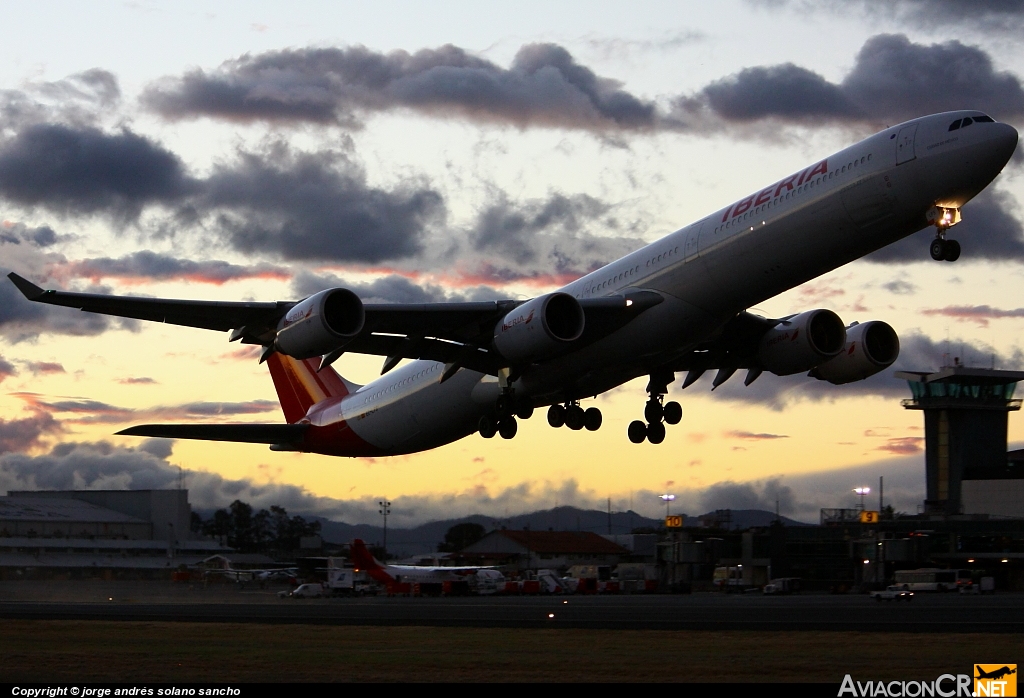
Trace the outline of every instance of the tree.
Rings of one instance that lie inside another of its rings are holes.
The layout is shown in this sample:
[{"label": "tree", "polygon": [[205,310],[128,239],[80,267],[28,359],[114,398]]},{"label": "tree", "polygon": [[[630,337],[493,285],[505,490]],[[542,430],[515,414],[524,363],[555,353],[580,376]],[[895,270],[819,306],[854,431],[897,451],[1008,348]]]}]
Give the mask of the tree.
[{"label": "tree", "polygon": [[481,539],[486,534],[486,530],[482,525],[470,522],[453,525],[446,533],[444,542],[438,545],[438,552],[458,552]]}]

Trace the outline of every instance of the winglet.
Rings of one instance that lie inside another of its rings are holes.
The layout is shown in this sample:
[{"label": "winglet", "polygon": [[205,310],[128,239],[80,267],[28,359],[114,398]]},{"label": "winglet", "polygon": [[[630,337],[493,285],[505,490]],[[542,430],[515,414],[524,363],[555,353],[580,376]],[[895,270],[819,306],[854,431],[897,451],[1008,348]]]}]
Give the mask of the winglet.
[{"label": "winglet", "polygon": [[16,286],[28,300],[36,301],[47,292],[45,290],[11,271],[7,276]]}]

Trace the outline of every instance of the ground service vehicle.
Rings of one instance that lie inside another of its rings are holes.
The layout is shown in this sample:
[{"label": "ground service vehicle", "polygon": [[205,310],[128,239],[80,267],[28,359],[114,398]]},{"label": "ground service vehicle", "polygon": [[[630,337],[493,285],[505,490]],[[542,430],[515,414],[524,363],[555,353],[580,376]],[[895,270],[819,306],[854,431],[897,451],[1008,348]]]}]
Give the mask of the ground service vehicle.
[{"label": "ground service vehicle", "polygon": [[895,572],[894,580],[895,585],[906,591],[955,591],[958,587],[971,584],[972,580],[971,570],[958,569],[922,568],[914,570],[900,570]]}]

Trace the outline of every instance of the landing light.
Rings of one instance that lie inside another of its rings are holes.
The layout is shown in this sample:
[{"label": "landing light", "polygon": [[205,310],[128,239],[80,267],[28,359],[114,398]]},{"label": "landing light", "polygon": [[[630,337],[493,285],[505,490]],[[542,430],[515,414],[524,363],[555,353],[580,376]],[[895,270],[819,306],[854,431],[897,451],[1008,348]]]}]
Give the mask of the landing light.
[{"label": "landing light", "polygon": [[633,301],[629,299],[627,299],[626,302],[626,306],[628,307],[632,305],[633,303]]}]

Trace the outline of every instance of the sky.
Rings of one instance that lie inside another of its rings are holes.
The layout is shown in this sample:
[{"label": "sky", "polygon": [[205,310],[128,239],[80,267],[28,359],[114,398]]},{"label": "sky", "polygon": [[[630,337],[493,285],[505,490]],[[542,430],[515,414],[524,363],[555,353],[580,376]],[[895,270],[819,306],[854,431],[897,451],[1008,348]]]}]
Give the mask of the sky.
[{"label": "sky", "polygon": [[[1024,1],[864,1],[734,0],[719,2],[375,2],[174,2],[21,3],[5,7],[5,40],[0,45],[0,266],[50,288],[200,299],[295,300],[327,287],[346,286],[371,303],[526,298],[547,292],[885,127],[920,115],[969,107],[1024,128]],[[114,437],[125,426],[147,422],[284,421],[271,382],[254,349],[231,344],[219,333],[108,318],[28,303],[6,279],[0,285],[0,489],[189,487],[192,506],[208,509],[241,500],[354,523],[376,523],[379,499],[392,501],[392,526],[475,513],[499,518],[564,504],[663,514],[662,492],[676,493],[676,513],[699,514],[715,508],[763,508],[815,522],[821,507],[857,506],[854,486],[885,484],[886,503],[913,514],[924,497],[922,414],[900,407],[909,390],[889,372],[839,388],[804,377],[764,376],[747,389],[737,378],[711,393],[710,375],[681,392],[681,375],[669,391],[685,413],[660,446],[629,444],[625,425],[642,415],[645,382],[635,380],[589,402],[604,410],[604,427],[597,433],[550,429],[540,410],[511,441],[474,436],[426,453],[374,460],[272,452],[263,446]],[[825,306],[847,321],[885,320],[898,331],[903,351],[893,370],[932,370],[958,356],[969,365],[1024,369],[1022,279],[1024,272],[1024,157],[1020,148],[999,179],[965,208],[953,235],[964,249],[956,265],[930,260],[927,230],[760,304],[754,311],[773,317]],[[334,365],[348,379],[364,384],[379,374],[381,358],[347,355]],[[1010,414],[1010,443],[1024,442],[1024,420]]]}]

